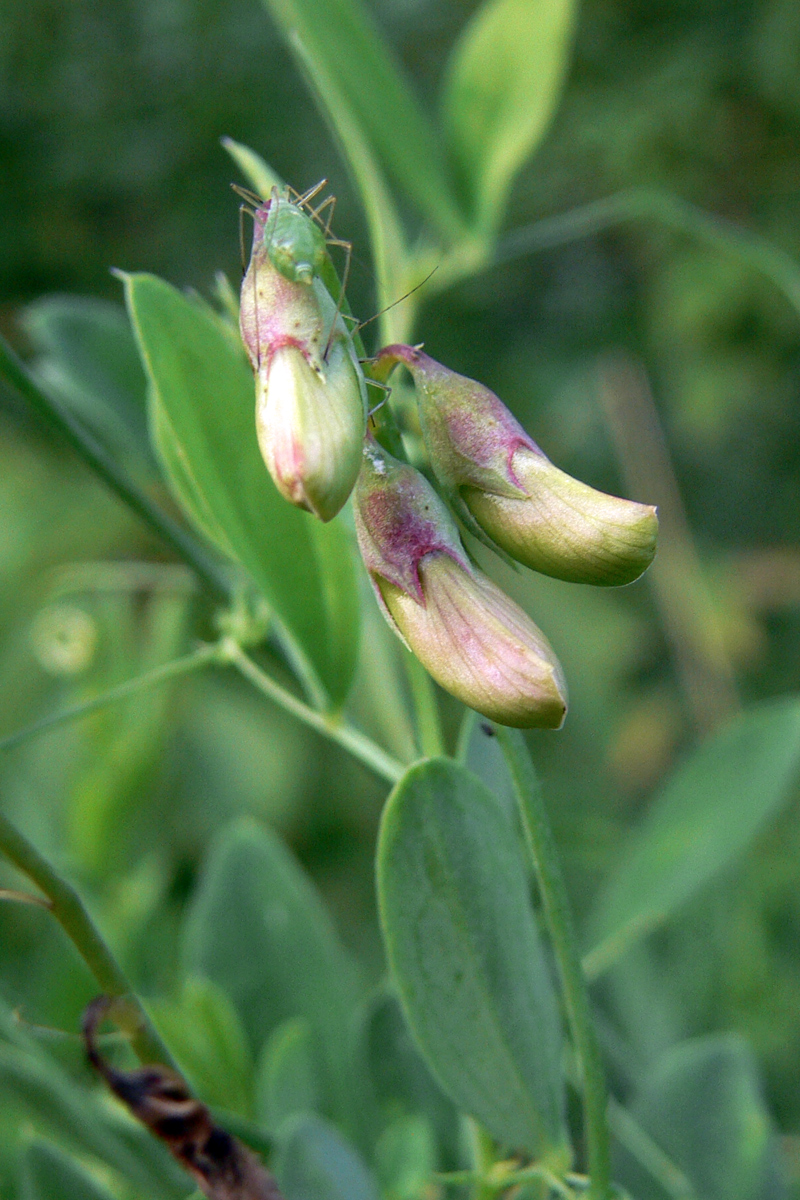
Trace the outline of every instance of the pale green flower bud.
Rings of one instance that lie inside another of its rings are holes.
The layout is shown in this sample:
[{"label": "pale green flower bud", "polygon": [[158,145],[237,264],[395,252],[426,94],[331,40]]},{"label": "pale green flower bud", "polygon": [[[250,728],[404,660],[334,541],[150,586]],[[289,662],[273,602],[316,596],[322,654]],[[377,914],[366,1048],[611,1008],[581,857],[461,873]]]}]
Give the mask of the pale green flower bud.
[{"label": "pale green flower bud", "polygon": [[353,496],[359,546],[384,613],[394,629],[439,684],[470,707],[498,723],[518,727],[560,728],[566,712],[566,688],[562,670],[548,641],[524,611],[469,562],[448,509],[419,471],[394,459],[369,436],[365,444],[364,461]]},{"label": "pale green flower bud", "polygon": [[466,526],[486,543],[534,570],[572,582],[615,586],[632,582],[650,565],[655,553],[658,524],[655,508],[602,493],[567,475],[552,464],[495,394],[478,383],[445,368],[417,349],[399,344],[382,350],[377,362],[402,362],[412,374],[418,395],[420,419],[432,467],[446,495]]},{"label": "pale green flower bud", "polygon": [[364,429],[364,412],[355,368],[342,341],[332,343],[323,371],[316,372],[298,346],[288,345],[276,349],[256,377],[256,426],[262,456],[278,489],[287,500],[326,521],[337,514],[349,497],[359,470]]},{"label": "pale green flower bud", "polygon": [[256,418],[260,451],[276,485],[287,500],[326,521],[334,517],[347,500],[358,474],[367,416],[366,383],[348,331],[321,279],[302,275],[298,281],[289,279],[275,267],[265,242],[269,202],[256,212],[253,251],[241,291],[240,318],[241,335],[256,377]]}]

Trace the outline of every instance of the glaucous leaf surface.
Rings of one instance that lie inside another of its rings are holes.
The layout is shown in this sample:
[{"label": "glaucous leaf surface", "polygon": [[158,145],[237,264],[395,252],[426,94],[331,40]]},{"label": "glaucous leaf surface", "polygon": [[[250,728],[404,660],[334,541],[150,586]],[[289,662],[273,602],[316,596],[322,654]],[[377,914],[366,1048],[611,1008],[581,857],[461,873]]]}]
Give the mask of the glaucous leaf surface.
[{"label": "glaucous leaf surface", "polygon": [[280,1132],[274,1164],[274,1170],[285,1200],[378,1200],[379,1194],[375,1181],[355,1149],[330,1123],[315,1115],[305,1115],[290,1119]]},{"label": "glaucous leaf surface", "polygon": [[382,989],[371,998],[363,1013],[362,1036],[371,1086],[383,1116],[423,1116],[435,1133],[440,1157],[447,1169],[455,1168],[458,1156],[460,1135],[458,1114],[452,1102],[432,1076],[411,1035],[396,994],[388,987]]},{"label": "glaucous leaf surface", "polygon": [[[156,443],[178,497],[208,535],[243,565],[268,601],[295,648],[335,704],[345,699],[355,667],[359,621],[358,597],[350,537],[344,526],[334,521],[320,529],[312,528],[313,518],[287,504],[275,489],[261,458],[255,432],[253,379],[236,334],[204,308],[152,275],[125,276],[127,302],[150,383],[151,414]],[[326,571],[322,561],[338,565]]]},{"label": "glaucous leaf surface", "polygon": [[471,215],[480,231],[492,233],[501,220],[509,188],[515,176],[543,138],[559,100],[568,66],[575,12],[575,0],[484,0],[460,35],[449,62],[444,98],[444,117],[452,152],[470,201]]},{"label": "glaucous leaf surface", "polygon": [[457,759],[469,770],[476,774],[500,802],[516,828],[518,819],[514,784],[504,755],[491,723],[472,710],[466,710],[459,733]]},{"label": "glaucous leaf surface", "polygon": [[274,1029],[264,1045],[257,1072],[255,1105],[257,1118],[268,1129],[275,1132],[288,1117],[300,1113],[317,1112],[322,1106],[321,1085],[317,1060],[318,1052],[315,1038],[307,1020],[298,1017],[288,1019]]},{"label": "glaucous leaf surface", "polygon": [[[668,1051],[654,1066],[630,1111],[641,1127],[690,1182],[692,1195],[701,1200],[779,1200],[786,1195],[776,1141],[762,1096],[755,1062],[747,1044],[738,1035],[715,1035],[684,1042]],[[617,1152],[615,1176],[638,1200],[665,1200],[676,1193],[665,1187],[666,1173],[658,1180],[622,1148]]]},{"label": "glaucous leaf surface", "polygon": [[409,769],[392,793],[383,816],[378,850],[378,888],[381,919],[388,959],[411,1031],[436,1078],[457,1105],[482,1123],[502,1143],[561,1163],[569,1158],[564,1119],[564,1087],[561,1062],[562,1038],[555,991],[534,918],[520,846],[506,811],[475,775],[448,759],[429,759]]},{"label": "glaucous leaf surface", "polygon": [[600,895],[591,925],[595,947],[588,956],[589,974],[597,974],[639,936],[665,921],[674,911],[720,871],[734,862],[789,796],[800,769],[800,700],[792,696],[752,707],[692,752],[679,766],[652,803],[639,829],[635,830],[621,856],[619,866]]},{"label": "glaucous leaf surface", "polygon": [[223,987],[236,1006],[255,1050],[282,1021],[299,1016],[306,1020],[314,1036],[316,1057],[319,1062],[325,1110],[350,1130],[357,1128],[361,1088],[354,1060],[353,1020],[359,996],[354,966],[340,942],[320,898],[292,856],[274,834],[250,819],[239,819],[226,829],[212,846],[189,916],[185,936],[185,963],[189,972],[207,976]]}]

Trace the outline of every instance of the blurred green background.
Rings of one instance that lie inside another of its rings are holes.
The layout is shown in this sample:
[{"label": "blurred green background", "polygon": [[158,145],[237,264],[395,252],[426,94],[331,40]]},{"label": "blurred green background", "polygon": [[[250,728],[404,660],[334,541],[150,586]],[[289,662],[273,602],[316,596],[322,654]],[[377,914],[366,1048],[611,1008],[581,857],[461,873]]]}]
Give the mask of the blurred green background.
[{"label": "blurred green background", "polygon": [[[661,504],[665,532],[660,570],[619,594],[496,572],[550,636],[568,673],[573,707],[564,732],[530,738],[548,793],[576,905],[585,908],[655,786],[686,746],[737,704],[798,689],[800,657],[800,319],[774,285],[732,256],[651,222],[642,221],[487,271],[425,307],[417,334],[431,354],[497,390],[558,465],[599,487]],[[0,328],[46,377],[49,362],[41,296],[63,293],[120,302],[121,288],[108,269],[145,270],[209,294],[221,268],[235,285],[240,273],[235,173],[218,140],[225,134],[249,144],[301,190],[325,175],[337,196],[336,233],[355,244],[351,304],[363,318],[375,308],[363,215],[333,142],[264,9],[252,0],[4,0],[0,6]],[[177,928],[210,835],[235,813],[253,813],[285,835],[331,904],[341,933],[376,981],[383,969],[371,879],[374,839],[384,788],[358,766],[227,677],[217,674],[154,693],[28,743],[0,759],[2,804],[40,847],[70,869],[135,981],[149,993],[169,991],[175,982]],[[656,187],[759,232],[800,260],[800,7],[791,0],[585,0],[565,99],[543,148],[514,188],[507,230],[630,186]],[[57,448],[9,394],[0,393],[0,734],[182,651],[208,624],[208,612],[161,547],[69,454]],[[735,1028],[750,1038],[763,1065],[768,1099],[800,1175],[800,812],[797,795],[736,870],[718,881],[650,943],[629,992],[637,1001],[614,1017],[644,1058],[683,1036]],[[72,1029],[94,986],[59,931],[37,910],[0,905],[0,991],[30,1022]],[[436,106],[440,61],[475,5],[444,0],[370,0],[369,8],[429,106]],[[396,653],[377,620],[369,619],[362,670],[375,676]],[[134,571],[64,570],[101,561],[162,564],[142,582]],[[0,865],[0,886],[19,881]],[[446,708],[454,741],[458,713]]]}]

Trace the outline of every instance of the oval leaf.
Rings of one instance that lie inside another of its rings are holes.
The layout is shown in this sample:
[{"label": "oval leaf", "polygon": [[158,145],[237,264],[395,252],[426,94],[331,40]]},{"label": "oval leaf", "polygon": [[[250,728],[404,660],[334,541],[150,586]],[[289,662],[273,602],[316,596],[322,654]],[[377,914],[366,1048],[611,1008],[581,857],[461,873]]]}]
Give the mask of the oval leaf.
[{"label": "oval leaf", "polygon": [[223,987],[234,1002],[255,1046],[259,1047],[270,1032],[288,1017],[304,1017],[313,1032],[327,1110],[350,1129],[356,1127],[360,1087],[355,1075],[353,1022],[359,996],[353,965],[339,941],[317,893],[289,852],[271,832],[244,818],[227,829],[213,847],[187,923],[185,957],[189,971],[209,977]]},{"label": "oval leaf", "polygon": [[185,982],[179,999],[170,1001],[162,1000],[150,1005],[151,1015],[181,1070],[204,1103],[217,1106],[244,1117],[250,1116],[253,1070],[253,1065],[247,1040],[238,1013],[221,987],[208,978],[190,977]]},{"label": "oval leaf", "polygon": [[434,1074],[457,1105],[478,1119],[500,1142],[537,1155],[558,1156],[566,1146],[560,1024],[555,993],[535,923],[520,848],[507,814],[477,777],[450,760],[430,759],[410,768],[392,793],[382,820],[378,858],[379,903],[387,955],[411,1030]]},{"label": "oval leaf", "polygon": [[235,337],[209,312],[154,276],[138,275],[125,277],[127,302],[150,383],[152,423],[163,465],[190,517],[226,552],[235,556],[263,593],[290,638],[293,647],[334,703],[344,700],[356,665],[359,609],[351,540],[345,527],[336,521],[323,526],[282,499],[262,462],[255,434],[253,377]]},{"label": "oval leaf", "polygon": [[456,1108],[434,1079],[411,1036],[398,999],[392,990],[382,989],[373,998],[363,1014],[362,1037],[364,1042],[370,1081],[378,1104],[386,1115],[423,1116],[435,1131],[442,1161],[452,1166],[459,1161],[460,1138],[459,1119]]},{"label": "oval leaf", "polygon": [[348,1144],[335,1128],[319,1117],[309,1115],[290,1119],[281,1131],[274,1169],[285,1200],[379,1200],[379,1194],[373,1178],[353,1147]]},{"label": "oval leaf", "polygon": [[790,697],[753,707],[695,750],[670,778],[621,857],[621,864],[600,896],[592,928],[596,945],[586,959],[587,973],[596,976],[619,956],[637,937],[660,924],[718,872],[736,860],[789,795],[800,768],[800,699]]},{"label": "oval leaf", "polygon": [[273,1030],[263,1050],[256,1081],[256,1117],[269,1130],[276,1130],[287,1118],[296,1114],[316,1112],[321,1106],[316,1045],[309,1023],[304,1018],[291,1018]]},{"label": "oval leaf", "polygon": [[[762,1097],[756,1064],[747,1044],[737,1035],[718,1035],[686,1041],[667,1052],[649,1073],[646,1085],[631,1109],[637,1124],[672,1163],[690,1185],[679,1192],[707,1200],[779,1200],[785,1194],[776,1142]],[[677,1193],[665,1187],[669,1172],[662,1169],[659,1181],[624,1148],[617,1155],[615,1176],[639,1200],[662,1200]],[[620,1135],[628,1127],[620,1124]]]},{"label": "oval leaf", "polygon": [[575,11],[575,0],[485,0],[463,31],[452,53],[444,95],[444,115],[454,157],[470,198],[475,222],[482,230],[494,230],[501,220],[507,194],[516,173],[537,147],[545,133],[558,103],[568,65]]}]

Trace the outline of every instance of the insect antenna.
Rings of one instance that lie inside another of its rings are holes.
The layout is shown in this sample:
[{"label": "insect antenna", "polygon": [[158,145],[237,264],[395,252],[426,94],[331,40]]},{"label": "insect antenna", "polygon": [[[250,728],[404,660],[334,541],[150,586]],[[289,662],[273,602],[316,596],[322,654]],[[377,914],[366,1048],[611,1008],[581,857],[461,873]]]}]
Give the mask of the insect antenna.
[{"label": "insect antenna", "polygon": [[[312,188],[302,194],[295,192],[293,193],[297,198],[298,204],[304,207],[308,206],[310,201],[327,185],[327,178],[324,178]],[[294,189],[289,189],[293,191]]]},{"label": "insect antenna", "polygon": [[439,268],[438,263],[423,280],[398,299],[393,302],[366,320],[360,323],[357,327],[358,332],[387,312],[401,303],[412,295],[426,284]]}]

